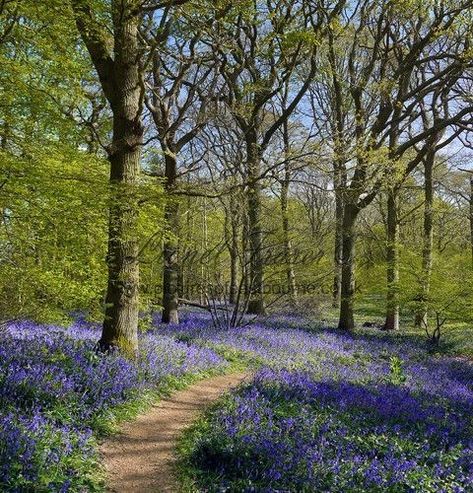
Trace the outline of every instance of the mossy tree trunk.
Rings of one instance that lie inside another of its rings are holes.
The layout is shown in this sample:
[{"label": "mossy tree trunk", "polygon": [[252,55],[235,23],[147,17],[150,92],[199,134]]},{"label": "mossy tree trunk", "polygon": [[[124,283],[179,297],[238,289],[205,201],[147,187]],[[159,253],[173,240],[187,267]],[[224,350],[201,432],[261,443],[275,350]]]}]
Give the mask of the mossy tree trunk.
[{"label": "mossy tree trunk", "polygon": [[247,313],[261,315],[265,313],[263,290],[264,264],[263,259],[263,235],[261,223],[261,216],[262,206],[261,202],[260,165],[261,156],[255,132],[251,132],[247,137],[247,158],[248,186],[247,190],[248,226],[249,268],[249,279],[250,289]]},{"label": "mossy tree trunk", "polygon": [[138,254],[139,248],[136,228],[138,217],[138,203],[136,189],[139,181],[141,153],[143,138],[141,86],[142,82],[138,41],[140,17],[136,0],[111,1],[112,34],[105,30],[95,17],[91,2],[84,0],[71,0],[77,26],[99,76],[103,90],[112,110],[113,118],[113,138],[108,150],[110,167],[111,203],[109,213],[108,251],[107,256],[108,276],[105,313],[102,336],[97,346],[104,352],[116,347],[128,353],[135,353],[138,345],[139,273]]},{"label": "mossy tree trunk", "polygon": [[397,187],[393,187],[388,191],[387,206],[387,246],[386,250],[387,270],[386,317],[384,327],[385,330],[399,330],[399,303],[398,299],[399,283],[399,231],[398,208],[398,191]]},{"label": "mossy tree trunk", "polygon": [[415,322],[416,327],[427,326],[428,319],[427,301],[430,293],[430,282],[433,263],[433,201],[434,197],[433,182],[433,171],[435,156],[435,150],[428,153],[424,162],[424,209],[423,232],[422,266],[420,278],[420,286],[418,299],[419,305],[416,311]]},{"label": "mossy tree trunk", "polygon": [[355,205],[347,203],[344,207],[342,235],[342,250],[341,289],[340,312],[338,328],[342,330],[351,331],[355,329],[354,314],[355,279],[356,221],[358,216],[359,210]]},{"label": "mossy tree trunk", "polygon": [[162,322],[175,324],[179,323],[178,306],[178,296],[179,274],[178,251],[179,209],[179,204],[176,198],[172,194],[176,186],[177,174],[177,164],[175,156],[170,148],[164,149],[165,157],[165,176],[166,178],[165,187],[168,194],[168,199],[165,208],[165,219],[168,230],[164,243],[163,250],[163,299]]}]

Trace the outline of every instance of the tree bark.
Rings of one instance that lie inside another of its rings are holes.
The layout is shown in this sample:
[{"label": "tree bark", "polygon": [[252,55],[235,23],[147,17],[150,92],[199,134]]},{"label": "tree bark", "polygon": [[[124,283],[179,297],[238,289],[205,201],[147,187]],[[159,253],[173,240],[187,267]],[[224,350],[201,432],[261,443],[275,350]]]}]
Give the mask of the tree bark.
[{"label": "tree bark", "polygon": [[247,199],[248,211],[248,241],[250,257],[249,274],[250,292],[247,313],[252,314],[261,315],[265,313],[263,293],[263,283],[264,271],[262,245],[263,236],[261,225],[261,186],[259,181],[260,167],[260,154],[259,147],[256,142],[256,134],[253,139],[247,137],[247,153],[248,193]]},{"label": "tree bark", "polygon": [[285,174],[281,184],[281,195],[280,199],[281,203],[282,225],[283,232],[284,250],[286,269],[286,274],[289,291],[289,295],[291,303],[297,303],[297,288],[294,269],[294,257],[290,231],[288,207],[288,197],[290,181],[290,172],[288,168],[288,164],[285,165]]},{"label": "tree bark", "polygon": [[340,314],[339,319],[338,328],[342,330],[351,331],[355,329],[354,318],[355,273],[355,256],[356,234],[356,222],[359,210],[354,204],[344,204],[342,236],[342,253],[341,286]]},{"label": "tree bark", "polygon": [[238,246],[239,242],[238,219],[237,221],[238,213],[236,209],[235,199],[232,195],[230,208],[231,212],[230,223],[230,231],[231,237],[229,240],[230,268],[229,303],[232,304],[236,303],[238,290]]},{"label": "tree bark", "polygon": [[388,193],[387,208],[387,284],[386,307],[386,317],[384,326],[384,330],[399,330],[399,303],[398,299],[399,279],[399,244],[398,197],[398,192],[397,188],[391,188]]},{"label": "tree bark", "polygon": [[[193,264],[196,254],[195,249],[190,249],[191,240],[194,236],[194,215],[191,211],[194,203],[189,194],[186,199],[187,200],[186,209],[186,224],[185,231],[184,246],[179,253],[180,254],[179,261],[182,280],[179,293],[182,293],[183,298],[191,299],[194,294],[191,292],[190,279],[193,279]],[[190,173],[187,177],[188,185],[190,184]]]},{"label": "tree bark", "polygon": [[343,191],[342,187],[343,181],[343,169],[339,163],[334,163],[334,179],[335,201],[335,226],[334,249],[334,278],[332,295],[333,299],[332,306],[335,308],[339,307],[341,296],[341,279],[342,263],[343,241],[343,215],[344,211],[343,202]]},{"label": "tree bark", "polygon": [[[126,352],[135,353],[138,346],[137,332],[138,324],[139,298],[139,278],[138,245],[136,234],[136,225],[138,214],[138,208],[135,194],[133,188],[139,175],[140,165],[140,148],[136,146],[134,151],[120,149],[110,156],[111,170],[110,180],[112,185],[112,202],[109,215],[109,234],[107,259],[108,269],[108,280],[103,331],[98,347],[105,352],[114,347],[118,347]],[[125,130],[129,125],[129,121],[121,121],[115,126],[114,135],[121,135],[128,141],[139,136]]]},{"label": "tree bark", "polygon": [[430,281],[433,262],[433,200],[434,196],[433,189],[433,171],[435,152],[432,151],[428,153],[424,162],[424,199],[425,203],[424,208],[423,241],[422,268],[420,283],[419,298],[418,296],[419,305],[416,312],[415,323],[416,328],[427,324],[428,311],[426,306],[430,290]]},{"label": "tree bark", "polygon": [[165,176],[166,178],[165,187],[168,194],[168,199],[165,208],[165,220],[170,234],[166,235],[163,248],[163,299],[162,322],[175,324],[179,323],[178,306],[178,300],[179,296],[178,289],[179,279],[178,246],[177,238],[179,227],[179,205],[175,197],[172,195],[176,184],[177,174],[177,163],[174,153],[168,148],[164,149],[165,157]]},{"label": "tree bark", "polygon": [[99,76],[100,82],[113,113],[113,136],[108,151],[112,200],[109,212],[109,232],[107,260],[108,268],[108,279],[105,312],[102,335],[98,345],[100,350],[107,351],[116,347],[129,354],[136,353],[138,345],[139,276],[137,227],[138,207],[136,188],[139,182],[141,151],[143,137],[141,88],[142,76],[139,58],[138,35],[140,18],[135,8],[136,2],[128,0],[112,1],[111,8],[113,24],[113,55],[109,50],[109,45],[106,41],[107,34],[95,19],[93,9],[87,0],[72,0],[77,26]]},{"label": "tree bark", "polygon": [[[281,194],[280,198],[282,221],[283,236],[286,273],[287,282],[289,290],[289,296],[290,300],[293,304],[297,304],[297,289],[294,268],[294,258],[290,230],[288,204],[289,189],[291,181],[290,150],[290,138],[288,121],[283,122],[283,134],[285,159],[284,170],[284,176],[281,183]],[[286,107],[287,99],[287,86],[284,98],[284,108]]]},{"label": "tree bark", "polygon": [[342,252],[343,248],[342,241],[343,234],[344,194],[347,179],[344,161],[344,155],[346,151],[344,141],[346,137],[344,100],[343,87],[337,67],[333,32],[329,28],[328,35],[328,47],[329,45],[328,57],[331,68],[333,91],[331,104],[332,108],[332,117],[331,128],[334,140],[334,145],[335,157],[333,165],[333,169],[334,173],[333,177],[335,196],[335,226],[334,249],[334,276],[332,297],[333,295],[332,306],[335,308],[339,307],[341,296],[341,284]]},{"label": "tree bark", "polygon": [[232,304],[236,303],[238,288],[238,241],[234,234],[238,231],[233,231],[232,236],[232,242],[230,256],[231,263],[230,264],[230,278],[229,299],[229,303]]},{"label": "tree bark", "polygon": [[245,298],[249,299],[250,285],[250,259],[249,236],[249,224],[247,208],[246,206],[243,216],[243,221],[241,229],[241,239],[242,257],[243,261],[241,267],[241,273],[243,281],[243,289],[245,296]]}]

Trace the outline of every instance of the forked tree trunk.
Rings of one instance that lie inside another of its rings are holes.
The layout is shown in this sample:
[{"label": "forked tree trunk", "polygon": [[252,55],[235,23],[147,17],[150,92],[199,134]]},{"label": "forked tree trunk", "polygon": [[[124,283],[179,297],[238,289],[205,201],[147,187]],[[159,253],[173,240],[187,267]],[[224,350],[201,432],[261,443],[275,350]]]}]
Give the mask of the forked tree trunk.
[{"label": "forked tree trunk", "polygon": [[249,266],[249,277],[250,289],[247,313],[261,315],[265,313],[263,293],[263,281],[264,271],[262,245],[263,236],[261,222],[261,187],[259,179],[260,169],[260,161],[261,157],[256,140],[256,135],[254,138],[247,141],[247,159],[248,181],[247,195],[248,211],[248,224]]},{"label": "forked tree trunk", "polygon": [[165,240],[163,248],[163,299],[162,322],[175,324],[179,323],[178,306],[179,292],[178,294],[179,276],[178,251],[178,243],[177,238],[179,227],[179,205],[175,197],[171,196],[176,184],[177,172],[177,163],[174,155],[169,149],[165,149],[165,172],[166,180],[165,187],[168,194],[168,200],[165,207],[165,219],[169,232]]},{"label": "forked tree trunk", "polygon": [[387,284],[386,307],[386,317],[384,327],[385,330],[399,330],[399,303],[398,299],[399,281],[399,232],[398,209],[398,190],[393,188],[388,191],[387,210]]},{"label": "forked tree trunk", "polygon": [[343,218],[342,251],[343,249],[342,260],[341,290],[340,311],[338,328],[342,330],[351,331],[355,329],[354,316],[355,276],[355,256],[356,234],[356,222],[359,211],[357,207],[351,204],[345,204]]},{"label": "forked tree trunk", "polygon": [[418,299],[419,305],[416,310],[415,323],[415,327],[427,327],[428,318],[427,302],[430,291],[430,284],[433,261],[433,201],[434,197],[433,188],[433,171],[435,152],[430,151],[427,155],[424,164],[424,199],[425,203],[424,208],[423,241],[422,268],[420,282]]}]

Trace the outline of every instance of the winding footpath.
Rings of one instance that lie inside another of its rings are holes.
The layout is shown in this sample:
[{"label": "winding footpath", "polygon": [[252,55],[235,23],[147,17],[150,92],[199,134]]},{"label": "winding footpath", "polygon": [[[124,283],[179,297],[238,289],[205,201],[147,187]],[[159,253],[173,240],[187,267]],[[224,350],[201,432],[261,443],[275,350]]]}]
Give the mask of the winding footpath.
[{"label": "winding footpath", "polygon": [[119,433],[103,442],[100,448],[107,474],[109,492],[120,493],[178,493],[179,486],[174,476],[175,460],[174,452],[179,438],[183,431],[193,423],[200,413],[227,391],[237,386],[246,378],[247,374],[240,373],[219,376],[203,380],[158,402],[150,411],[131,422],[124,424]]}]

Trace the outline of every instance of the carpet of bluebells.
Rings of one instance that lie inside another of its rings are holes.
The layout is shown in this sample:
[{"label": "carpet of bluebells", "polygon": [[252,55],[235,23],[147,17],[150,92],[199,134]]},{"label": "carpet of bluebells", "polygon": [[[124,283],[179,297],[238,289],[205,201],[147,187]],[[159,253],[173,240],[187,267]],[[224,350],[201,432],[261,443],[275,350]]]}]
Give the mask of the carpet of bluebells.
[{"label": "carpet of bluebells", "polygon": [[99,329],[79,320],[67,329],[24,322],[12,324],[0,332],[0,492],[91,492],[102,488],[93,473],[98,469],[94,436],[102,419],[108,419],[115,408],[172,379],[226,367],[225,359],[243,361],[258,368],[253,379],[224,400],[193,428],[184,441],[185,466],[202,492],[386,492],[457,493],[473,491],[473,366],[465,361],[430,355],[421,343],[366,330],[353,336],[320,327],[315,329],[310,321],[290,316],[274,317],[236,329],[215,328],[208,314],[185,313],[180,326],[157,326],[140,337],[140,357],[132,362],[118,355],[98,356],[94,350]]},{"label": "carpet of bluebells", "polygon": [[[201,492],[383,492],[456,493],[473,491],[473,366],[464,361],[429,355],[422,343],[369,331],[352,336],[331,330],[309,330],[311,325],[292,317],[275,318],[242,328],[223,331],[213,327],[208,317],[189,314],[181,325],[165,329],[166,333],[194,344],[216,349],[230,348],[260,364],[254,380],[231,395],[192,430],[183,443],[184,466],[191,472]],[[296,328],[305,324],[304,331]]]},{"label": "carpet of bluebells", "polygon": [[88,492],[101,488],[92,475],[97,468],[93,433],[100,417],[107,417],[116,406],[132,400],[145,390],[159,388],[160,384],[172,378],[177,379],[191,373],[205,372],[225,366],[224,360],[210,349],[176,341],[173,337],[152,333],[142,336],[140,342],[140,357],[133,363],[118,355],[98,356],[93,349],[99,334],[98,329],[79,320],[68,329],[51,326],[41,326],[28,322],[14,323],[0,331],[0,492]]}]

